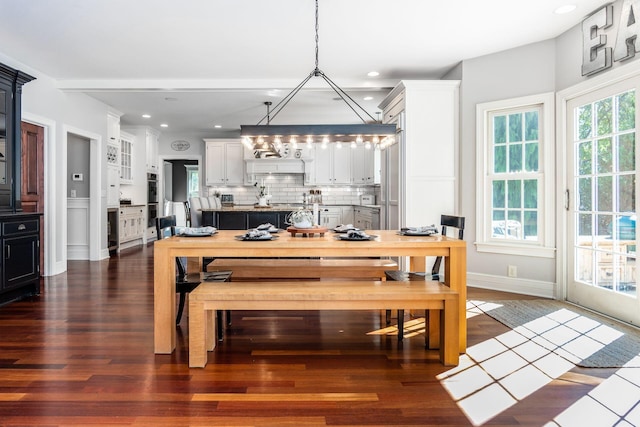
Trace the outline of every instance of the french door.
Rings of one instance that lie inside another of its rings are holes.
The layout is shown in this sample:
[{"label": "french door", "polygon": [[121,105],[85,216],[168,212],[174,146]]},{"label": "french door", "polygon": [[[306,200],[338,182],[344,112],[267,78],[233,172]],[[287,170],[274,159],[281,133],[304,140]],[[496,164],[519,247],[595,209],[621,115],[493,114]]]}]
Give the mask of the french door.
[{"label": "french door", "polygon": [[636,202],[638,194],[636,182],[638,158],[637,142],[639,118],[636,106],[640,90],[640,78],[636,77],[577,97],[567,103],[567,168],[569,188],[567,218],[568,300],[627,322],[640,324],[640,306],[636,284],[637,266]]}]

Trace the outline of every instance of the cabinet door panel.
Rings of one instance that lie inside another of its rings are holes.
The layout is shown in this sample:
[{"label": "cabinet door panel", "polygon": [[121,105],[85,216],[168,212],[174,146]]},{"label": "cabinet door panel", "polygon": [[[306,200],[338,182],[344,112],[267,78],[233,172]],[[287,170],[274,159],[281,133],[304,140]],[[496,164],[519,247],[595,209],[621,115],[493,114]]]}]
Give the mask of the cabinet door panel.
[{"label": "cabinet door panel", "polygon": [[225,183],[225,175],[224,168],[225,154],[224,145],[220,144],[207,143],[206,148],[206,185],[221,185]]},{"label": "cabinet door panel", "polygon": [[38,264],[39,260],[39,250],[38,245],[39,237],[36,235],[11,238],[5,238],[3,245],[4,273],[4,285],[5,289],[24,283],[24,281],[37,278],[39,274]]},{"label": "cabinet door panel", "polygon": [[338,149],[334,148],[333,153],[333,173],[334,177],[333,184],[351,184],[351,162],[353,149],[349,148],[348,149],[344,148]]},{"label": "cabinet door panel", "polygon": [[278,212],[252,212],[248,214],[248,228],[254,228],[262,224],[270,223],[277,227],[282,227],[279,223],[279,218],[280,216]]},{"label": "cabinet door panel", "polygon": [[244,181],[244,146],[240,143],[226,143],[226,184],[229,185],[242,185]]},{"label": "cabinet door panel", "polygon": [[243,212],[218,212],[218,228],[222,230],[247,230],[247,213]]},{"label": "cabinet door panel", "polygon": [[332,155],[330,148],[323,149],[319,147],[315,149],[315,160],[314,158],[316,177],[316,184],[333,184],[332,163],[331,159]]}]

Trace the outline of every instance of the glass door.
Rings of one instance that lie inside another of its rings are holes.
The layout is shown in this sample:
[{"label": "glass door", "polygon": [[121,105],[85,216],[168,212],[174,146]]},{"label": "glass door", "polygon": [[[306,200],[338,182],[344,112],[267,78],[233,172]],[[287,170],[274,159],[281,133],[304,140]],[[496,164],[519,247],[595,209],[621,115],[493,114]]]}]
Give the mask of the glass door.
[{"label": "glass door", "polygon": [[567,104],[568,121],[567,152],[570,189],[568,209],[568,279],[567,296],[570,301],[628,322],[640,324],[640,312],[636,284],[637,245],[636,224],[636,200],[638,193],[636,182],[636,167],[638,154],[636,149],[637,127],[636,99],[639,92],[638,81],[626,81],[576,98]]}]

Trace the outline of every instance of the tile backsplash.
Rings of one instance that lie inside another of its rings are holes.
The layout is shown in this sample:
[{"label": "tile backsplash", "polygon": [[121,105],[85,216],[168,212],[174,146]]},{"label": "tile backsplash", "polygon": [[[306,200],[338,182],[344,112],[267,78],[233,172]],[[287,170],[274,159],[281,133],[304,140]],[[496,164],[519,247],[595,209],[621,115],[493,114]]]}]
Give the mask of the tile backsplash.
[{"label": "tile backsplash", "polygon": [[271,204],[294,203],[303,203],[303,193],[309,195],[309,190],[320,190],[322,194],[322,203],[326,205],[359,205],[361,194],[376,194],[376,200],[379,200],[379,186],[312,186],[303,184],[303,174],[279,174],[277,175],[257,175],[256,186],[230,187],[221,186],[217,187],[204,187],[205,195],[226,194],[233,194],[235,205],[250,205],[258,202],[257,196],[263,181],[265,186],[271,194]]}]

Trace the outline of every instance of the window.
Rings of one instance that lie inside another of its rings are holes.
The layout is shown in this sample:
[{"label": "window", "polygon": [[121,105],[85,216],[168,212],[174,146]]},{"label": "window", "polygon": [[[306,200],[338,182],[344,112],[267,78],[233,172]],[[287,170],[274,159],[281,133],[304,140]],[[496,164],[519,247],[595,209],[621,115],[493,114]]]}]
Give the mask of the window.
[{"label": "window", "polygon": [[476,244],[479,251],[547,257],[553,257],[553,176],[553,93],[481,104],[477,105],[477,235]]},{"label": "window", "polygon": [[197,165],[187,165],[185,166],[187,173],[187,195],[188,199],[199,196],[199,170]]}]

